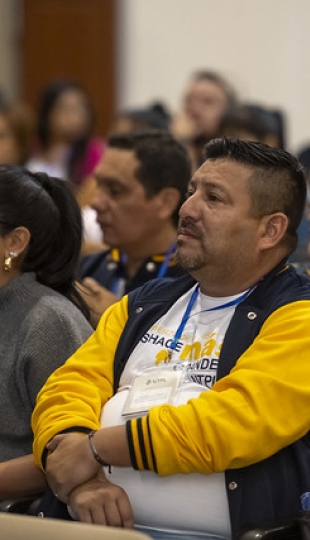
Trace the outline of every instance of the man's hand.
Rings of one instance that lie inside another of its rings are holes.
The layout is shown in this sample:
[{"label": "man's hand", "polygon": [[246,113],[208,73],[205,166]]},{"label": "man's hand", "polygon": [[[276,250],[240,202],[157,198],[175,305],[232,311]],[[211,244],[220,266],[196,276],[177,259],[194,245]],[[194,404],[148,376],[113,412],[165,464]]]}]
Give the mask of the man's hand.
[{"label": "man's hand", "polygon": [[48,456],[46,464],[46,477],[49,485],[57,498],[66,503],[70,492],[78,486],[92,479],[98,472],[101,466],[95,460],[90,448],[87,436],[79,433],[70,433],[55,436],[46,447],[53,452]]},{"label": "man's hand", "polygon": [[88,277],[83,279],[81,283],[77,283],[78,290],[90,309],[90,313],[91,317],[90,321],[93,327],[96,328],[101,316],[108,307],[119,300],[119,297],[100,285],[95,279]]},{"label": "man's hand", "polygon": [[79,520],[84,522],[118,527],[133,528],[134,520],[132,508],[126,492],[120,487],[109,482],[106,478],[102,470],[100,470],[96,477],[74,489],[70,494],[68,499],[68,503],[75,515]]}]

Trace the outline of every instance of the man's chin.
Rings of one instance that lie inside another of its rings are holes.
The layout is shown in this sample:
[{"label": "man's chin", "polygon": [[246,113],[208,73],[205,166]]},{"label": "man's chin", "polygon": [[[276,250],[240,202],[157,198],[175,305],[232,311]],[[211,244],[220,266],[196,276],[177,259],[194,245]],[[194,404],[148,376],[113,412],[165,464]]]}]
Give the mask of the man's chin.
[{"label": "man's chin", "polygon": [[201,269],[203,265],[202,261],[190,256],[190,255],[182,253],[181,250],[177,250],[175,259],[176,259],[177,264],[190,273]]}]

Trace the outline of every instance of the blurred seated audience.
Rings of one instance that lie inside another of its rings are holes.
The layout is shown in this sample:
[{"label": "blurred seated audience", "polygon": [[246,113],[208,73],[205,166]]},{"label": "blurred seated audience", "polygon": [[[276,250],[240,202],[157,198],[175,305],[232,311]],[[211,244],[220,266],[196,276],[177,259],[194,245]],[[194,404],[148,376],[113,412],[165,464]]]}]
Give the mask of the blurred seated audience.
[{"label": "blurred seated audience", "polygon": [[93,135],[94,129],[95,115],[90,97],[84,88],[76,81],[64,78],[51,81],[42,92],[38,109],[37,128],[37,148],[34,154],[27,163],[27,167],[32,171],[42,171],[52,175],[72,182],[75,188],[78,201],[83,210],[84,218],[84,232],[85,252],[102,248],[102,234],[96,222],[94,213],[88,205],[93,192],[93,182],[90,175],[104,151],[104,142]]},{"label": "blurred seated audience", "polygon": [[120,111],[116,116],[114,121],[110,127],[109,134],[113,135],[121,133],[130,133],[153,130],[151,129],[168,131],[170,130],[171,116],[167,108],[163,103],[156,102],[144,108],[129,109]]},{"label": "blurred seated audience", "polygon": [[171,130],[174,135],[181,140],[188,146],[195,162],[195,168],[201,165],[203,159],[202,154],[206,143],[211,139],[219,136],[219,125],[225,112],[236,103],[236,92],[228,81],[220,74],[214,71],[203,70],[193,73],[189,81],[188,86],[185,92],[181,111],[173,116],[171,124]]},{"label": "blurred seated audience", "polygon": [[82,234],[82,227],[80,210],[68,183],[41,173],[34,174],[16,165],[0,165],[0,301],[1,336],[0,341],[1,375],[0,386],[1,421],[0,426],[0,499],[32,494],[42,491],[45,485],[44,475],[35,467],[32,455],[32,435],[30,419],[38,393],[50,374],[58,367],[91,335],[92,329],[85,317],[88,310],[75,285],[75,273],[79,258]]},{"label": "blurred seated audience", "polygon": [[310,173],[306,176],[307,184],[307,198],[303,218],[297,232],[298,232],[298,245],[296,250],[291,256],[290,260],[293,264],[299,273],[305,274],[310,277]]},{"label": "blurred seated audience", "polygon": [[94,328],[105,309],[125,294],[153,278],[166,276],[175,277],[184,272],[176,265],[174,257],[178,211],[184,200],[191,174],[191,164],[185,148],[169,132],[160,131],[152,132],[113,135],[108,138],[106,150],[94,173],[97,183],[97,190],[92,203],[109,249],[82,259],[80,269],[80,276],[83,285],[81,291],[91,310],[91,320]]},{"label": "blurred seated audience", "polygon": [[25,104],[21,102],[16,102],[10,103],[0,98],[0,163],[24,165],[28,159],[30,154],[34,135],[35,124],[33,111]]},{"label": "blurred seated audience", "polygon": [[305,171],[305,173],[306,175],[310,175],[310,145],[306,146],[305,146],[297,153],[297,157],[302,165]]},{"label": "blurred seated audience", "polygon": [[307,204],[304,217],[301,223],[299,234],[300,238],[301,247],[301,251],[299,255],[300,256],[293,260],[298,271],[305,272],[310,276],[310,224],[309,226],[310,218],[310,209],[309,211],[310,203],[310,144],[308,145],[304,145],[297,153],[297,157],[300,162],[303,166],[306,177],[308,186],[308,193]]},{"label": "blurred seated audience", "polygon": [[258,104],[250,103],[239,103],[233,107],[229,108],[222,118],[219,127],[219,134],[222,136],[237,138],[265,143],[273,147],[279,147],[283,148],[285,136],[284,131],[284,122],[283,113],[277,110],[272,110]]}]

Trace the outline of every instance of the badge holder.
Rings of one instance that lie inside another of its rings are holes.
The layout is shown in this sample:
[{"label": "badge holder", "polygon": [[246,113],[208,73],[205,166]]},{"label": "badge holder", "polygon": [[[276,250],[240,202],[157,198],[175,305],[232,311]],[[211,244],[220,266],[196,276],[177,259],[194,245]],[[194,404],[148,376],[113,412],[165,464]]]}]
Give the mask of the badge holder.
[{"label": "badge holder", "polygon": [[151,407],[164,404],[173,404],[174,397],[182,376],[182,372],[173,370],[169,369],[151,369],[144,371],[144,373],[135,377],[129,390],[122,414],[122,416],[131,417],[138,417],[147,414]]}]

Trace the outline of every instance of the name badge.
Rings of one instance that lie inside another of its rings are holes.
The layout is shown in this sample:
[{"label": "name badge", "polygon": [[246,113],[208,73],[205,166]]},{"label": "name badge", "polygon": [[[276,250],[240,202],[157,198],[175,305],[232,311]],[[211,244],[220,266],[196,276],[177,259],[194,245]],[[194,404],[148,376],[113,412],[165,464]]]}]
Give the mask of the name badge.
[{"label": "name badge", "polygon": [[129,390],[128,396],[125,403],[122,416],[135,417],[141,416],[147,413],[149,409],[153,406],[164,404],[169,404],[173,403],[173,398],[181,377],[181,372],[163,370],[152,370],[145,374],[137,376],[134,380],[132,385]]}]

